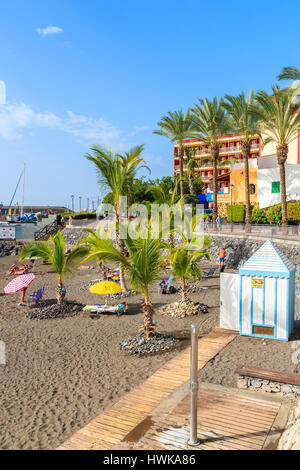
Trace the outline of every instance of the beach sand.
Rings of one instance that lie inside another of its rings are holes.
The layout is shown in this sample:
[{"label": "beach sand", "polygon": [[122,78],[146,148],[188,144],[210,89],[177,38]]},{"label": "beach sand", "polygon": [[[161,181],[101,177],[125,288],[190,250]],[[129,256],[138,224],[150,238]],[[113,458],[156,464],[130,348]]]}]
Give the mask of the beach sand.
[{"label": "beach sand", "polygon": [[[111,314],[103,315],[98,319],[92,319],[82,314],[71,318],[48,320],[30,320],[25,317],[33,306],[16,307],[20,295],[5,296],[0,294],[0,338],[6,345],[6,365],[0,365],[0,449],[54,449],[105,409],[111,406],[125,394],[144,381],[162,365],[176,355],[180,349],[188,346],[190,323],[198,323],[200,335],[206,334],[219,324],[219,276],[199,283],[210,288],[189,296],[192,300],[206,303],[210,308],[208,314],[181,319],[155,315],[156,330],[161,333],[170,333],[181,339],[180,346],[176,350],[146,357],[135,357],[119,350],[121,340],[138,333],[143,321],[141,310],[142,297],[138,295],[126,298],[129,308],[127,314],[119,317]],[[199,372],[200,380],[234,387],[236,383],[235,369],[237,365],[244,364],[285,371],[294,372],[294,366],[292,362],[293,342],[266,340],[266,346],[260,338],[237,337]],[[87,288],[81,290],[91,279],[98,279],[99,275],[95,269],[90,271],[76,271],[75,275],[66,280],[67,299],[89,304],[103,302],[102,298],[90,293]],[[29,288],[27,295],[45,284],[45,299],[49,301],[55,298],[56,277],[40,262],[36,262],[34,268],[37,278]],[[15,257],[0,258],[0,293],[11,278],[6,273],[10,264],[17,261]],[[156,286],[152,286],[151,295],[156,310],[167,302],[173,302],[181,298],[177,295],[158,295]],[[299,311],[299,300],[295,312]],[[164,278],[170,276],[167,270]],[[109,304],[117,303],[108,299]]]},{"label": "beach sand", "polygon": [[[165,316],[155,315],[154,320],[158,333],[171,333],[181,339],[180,346],[176,350],[146,357],[133,357],[119,349],[120,342],[127,337],[137,334],[144,320],[141,311],[142,296],[138,295],[126,298],[129,308],[127,314],[119,317],[111,314],[103,315],[98,319],[92,319],[81,314],[71,318],[47,320],[28,320],[25,315],[31,310],[30,305],[18,308],[19,294],[7,296],[0,294],[0,340],[4,341],[6,346],[6,365],[0,365],[0,449],[54,449],[65,440],[125,394],[141,383],[188,344],[190,323],[199,322],[201,334],[207,334],[218,322],[219,291],[215,288],[203,291],[203,296],[191,295],[191,298],[206,303],[212,307],[209,314],[183,319],[172,318]],[[89,304],[104,302],[103,298],[80,288],[91,280],[100,277],[95,269],[90,271],[76,271],[75,275],[66,280],[67,299]],[[48,272],[49,268],[40,262],[36,262],[34,268],[36,279],[28,289],[25,300],[29,300],[29,294],[45,284],[45,299],[55,299],[56,276]],[[10,264],[18,262],[15,257],[0,258],[0,293],[11,278],[6,273]],[[157,286],[153,286],[151,296],[156,309],[166,302],[179,300],[179,295],[158,295]],[[212,279],[202,283],[218,286],[218,279]],[[112,300],[107,300],[108,305],[118,303]]]}]

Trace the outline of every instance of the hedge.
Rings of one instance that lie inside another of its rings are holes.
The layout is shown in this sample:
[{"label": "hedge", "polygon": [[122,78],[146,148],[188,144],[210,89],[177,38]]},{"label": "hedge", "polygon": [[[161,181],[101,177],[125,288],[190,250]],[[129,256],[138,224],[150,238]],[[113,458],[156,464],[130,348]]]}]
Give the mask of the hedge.
[{"label": "hedge", "polygon": [[95,219],[96,217],[96,212],[91,212],[87,213],[85,212],[77,213],[73,213],[69,212],[71,213],[66,213],[56,214],[62,217],[67,218],[71,217],[75,220],[86,219]]},{"label": "hedge", "polygon": [[252,210],[251,215],[251,223],[254,224],[266,224],[267,222],[266,211],[263,209],[258,208],[254,207]]},{"label": "hedge", "polygon": [[[232,207],[232,221],[238,223],[243,223],[245,219],[245,205],[241,204],[233,204]],[[231,205],[227,205],[227,221],[230,222],[231,222]]]},{"label": "hedge", "polygon": [[300,221],[300,202],[295,202],[297,203],[288,203],[287,206],[287,216],[289,221]]}]

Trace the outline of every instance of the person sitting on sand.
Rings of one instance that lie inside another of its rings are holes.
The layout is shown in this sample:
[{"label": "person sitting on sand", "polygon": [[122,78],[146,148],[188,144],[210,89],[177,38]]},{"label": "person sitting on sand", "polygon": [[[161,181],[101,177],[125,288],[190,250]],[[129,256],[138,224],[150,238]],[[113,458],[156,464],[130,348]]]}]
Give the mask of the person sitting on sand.
[{"label": "person sitting on sand", "polygon": [[219,271],[221,272],[223,266],[224,266],[226,255],[226,251],[224,247],[220,249],[218,253],[219,259]]}]

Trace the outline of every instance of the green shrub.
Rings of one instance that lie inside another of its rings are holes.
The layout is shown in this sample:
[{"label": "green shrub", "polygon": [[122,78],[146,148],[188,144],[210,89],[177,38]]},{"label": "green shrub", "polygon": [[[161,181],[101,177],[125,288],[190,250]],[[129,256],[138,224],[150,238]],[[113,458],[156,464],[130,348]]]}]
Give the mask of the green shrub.
[{"label": "green shrub", "polygon": [[75,220],[86,219],[95,219],[96,217],[96,212],[92,212],[86,213],[87,212],[83,212],[79,213],[67,213],[57,214],[64,218],[68,218],[71,217]]},{"label": "green shrub", "polygon": [[251,223],[254,224],[266,224],[267,222],[266,211],[263,209],[258,208],[254,208],[252,209],[251,218]]},{"label": "green shrub", "polygon": [[[245,218],[245,205],[239,204],[235,204],[233,205],[232,206],[232,221],[235,222],[239,223],[243,223]],[[229,203],[227,206],[227,218],[228,222],[231,222],[231,206]]]},{"label": "green shrub", "polygon": [[281,204],[277,204],[277,205],[270,207],[266,213],[267,220],[269,224],[274,225],[280,225],[282,221],[282,209]]},{"label": "green shrub", "polygon": [[297,203],[288,203],[287,206],[287,216],[289,221],[298,222],[300,221],[300,202],[295,202]]}]

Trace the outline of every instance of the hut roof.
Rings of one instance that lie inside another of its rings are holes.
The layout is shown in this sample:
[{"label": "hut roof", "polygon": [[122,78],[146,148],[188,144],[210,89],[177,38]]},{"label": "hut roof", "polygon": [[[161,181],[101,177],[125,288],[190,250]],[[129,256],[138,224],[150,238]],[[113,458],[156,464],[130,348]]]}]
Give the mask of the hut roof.
[{"label": "hut roof", "polygon": [[292,262],[269,240],[267,240],[241,267],[239,271],[240,274],[249,275],[274,276],[275,277],[290,277],[290,273],[294,272],[296,268],[293,262]]}]

